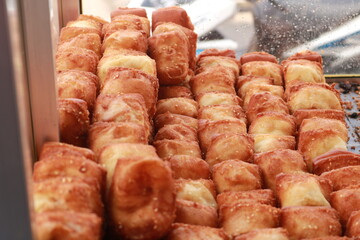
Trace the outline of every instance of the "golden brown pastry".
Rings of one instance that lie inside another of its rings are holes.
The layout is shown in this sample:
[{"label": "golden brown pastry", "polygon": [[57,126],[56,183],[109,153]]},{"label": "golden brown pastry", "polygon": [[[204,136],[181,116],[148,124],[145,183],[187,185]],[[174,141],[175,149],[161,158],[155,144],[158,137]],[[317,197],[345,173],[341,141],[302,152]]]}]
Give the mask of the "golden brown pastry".
[{"label": "golden brown pastry", "polygon": [[305,119],[314,118],[314,117],[332,119],[339,120],[343,122],[345,122],[345,116],[344,111],[340,110],[328,109],[301,109],[294,111],[293,115],[295,119],[297,126],[300,126],[303,120]]},{"label": "golden brown pastry", "polygon": [[230,191],[247,191],[252,190],[261,189],[262,183],[259,167],[257,165],[236,160],[228,160],[214,165],[212,169],[212,176],[218,193]]},{"label": "golden brown pastry", "polygon": [[247,123],[246,116],[244,112],[240,106],[238,105],[209,105],[211,106],[206,106],[199,109],[198,114],[198,119],[204,119],[210,121],[227,120],[227,119],[231,120],[235,120],[238,119],[244,122],[245,123]]},{"label": "golden brown pastry", "polygon": [[210,49],[206,49],[199,54],[198,53],[197,59],[198,57],[198,61],[202,59],[201,58],[210,56],[223,57],[236,58],[236,52],[234,50],[226,49],[222,50],[214,48],[208,48]]},{"label": "golden brown pastry", "polygon": [[228,206],[226,205],[220,208],[220,224],[223,228],[225,232],[233,237],[237,236],[237,235],[246,233],[256,229],[271,228],[278,227],[279,223],[279,214],[280,210],[274,207],[268,205],[257,203],[241,203],[234,206]]},{"label": "golden brown pastry", "polygon": [[174,180],[175,179],[180,179],[178,178],[187,179],[191,179],[195,180],[200,179],[210,179],[211,175],[209,165],[203,159],[189,156],[185,155],[175,155],[165,160],[167,160],[170,164],[170,167],[172,171]]},{"label": "golden brown pastry", "polygon": [[128,15],[118,15],[113,17],[111,22],[103,25],[103,27],[102,31],[105,38],[110,35],[114,32],[121,30],[126,30],[141,31],[145,33],[148,38],[150,35],[150,24],[149,20],[145,17],[141,17],[136,15],[130,14],[126,14]]},{"label": "golden brown pastry", "polygon": [[247,87],[246,90],[245,94],[242,99],[243,99],[243,106],[246,111],[251,97],[255,94],[257,94],[266,92],[270,93],[275,96],[277,96],[281,98],[283,98],[284,94],[284,90],[282,86],[279,86],[267,84],[255,84]]},{"label": "golden brown pastry", "polygon": [[219,208],[226,205],[230,206],[234,206],[241,203],[257,203],[269,205],[276,207],[276,200],[273,191],[269,189],[258,189],[256,190],[242,191],[238,192],[234,192],[230,191],[221,193],[217,195],[217,201]]},{"label": "golden brown pastry", "polygon": [[101,151],[103,147],[109,144],[118,143],[135,143],[148,144],[148,135],[145,129],[142,125],[136,123],[126,122],[97,122],[92,124],[89,130],[89,135],[88,139],[89,143],[89,147],[98,155]]},{"label": "golden brown pastry", "polygon": [[359,237],[360,235],[360,211],[354,211],[350,216],[348,222],[346,226],[346,235],[350,237]]},{"label": "golden brown pastry", "polygon": [[274,56],[268,53],[264,52],[249,52],[251,53],[246,53],[241,56],[240,58],[240,62],[241,64],[245,64],[249,62],[258,61],[263,61],[275,63],[277,64],[278,62],[277,58]]},{"label": "golden brown pastry", "polygon": [[83,20],[90,19],[95,21],[103,25],[104,24],[109,22],[107,21],[102,18],[101,17],[92,15],[80,14],[77,19],[79,20]]},{"label": "golden brown pastry", "polygon": [[195,96],[203,93],[212,92],[219,92],[223,93],[236,94],[235,92],[234,83],[234,78],[228,75],[224,74],[224,73],[221,68],[213,68],[213,69],[202,72],[191,78],[190,83],[191,89]]},{"label": "golden brown pastry", "polygon": [[212,207],[217,209],[216,194],[215,186],[212,180],[202,179],[195,180],[187,179],[175,179],[176,199],[179,200],[185,200]]},{"label": "golden brown pastry", "polygon": [[344,150],[333,150],[325,153],[313,159],[314,167],[314,173],[319,175],[325,172],[332,171],[330,170],[338,169],[343,167],[360,165],[360,155]]},{"label": "golden brown pastry", "polygon": [[254,143],[254,152],[257,153],[262,153],[270,151],[282,149],[286,149],[295,150],[296,141],[295,138],[296,137],[283,135],[263,134],[257,134],[255,135],[250,135],[253,139]]},{"label": "golden brown pastry", "polygon": [[148,46],[147,37],[145,32],[136,30],[126,29],[128,30],[119,30],[115,31],[110,34],[107,35],[102,44],[101,49],[102,52],[105,52],[105,50],[114,49],[118,49],[120,48],[133,50],[142,52],[146,53]]},{"label": "golden brown pastry", "polygon": [[332,150],[347,150],[346,140],[345,142],[342,136],[337,130],[331,129],[319,129],[315,130],[311,130],[299,133],[298,150],[302,153],[310,171],[312,171],[313,167],[313,160],[317,157]]},{"label": "golden brown pastry", "polygon": [[167,112],[175,114],[183,115],[196,118],[198,113],[198,104],[195,100],[181,97],[177,97],[179,98],[171,98],[159,100],[156,107],[157,108],[156,115],[162,114]]},{"label": "golden brown pastry", "polygon": [[207,150],[212,142],[213,139],[218,136],[222,134],[246,134],[246,124],[242,121],[238,119],[237,119],[232,120],[228,119],[226,120],[208,121],[204,120],[200,120],[198,123],[198,136],[200,141],[201,149],[205,154]]},{"label": "golden brown pastry", "polygon": [[212,227],[217,227],[218,216],[216,208],[195,202],[186,200],[177,200],[176,203],[176,217],[174,222],[179,223],[184,223],[194,225],[198,225]]},{"label": "golden brown pastry", "polygon": [[305,59],[311,61],[317,62],[322,65],[322,58],[320,54],[319,53],[308,50],[303,50],[305,51],[301,51],[289,57],[287,60],[292,60]]},{"label": "golden brown pastry", "polygon": [[287,230],[289,234],[289,238],[296,240],[300,239],[321,237],[340,236],[342,231],[338,213],[333,209],[329,207],[317,207],[301,206],[299,207],[288,207],[281,209],[280,220],[281,226]]},{"label": "golden brown pastry", "polygon": [[325,236],[327,237],[312,238],[306,238],[306,240],[350,240],[351,238],[344,237],[334,236]]},{"label": "golden brown pastry", "polygon": [[265,182],[267,187],[275,191],[275,185],[276,187],[275,180],[277,175],[281,173],[300,172],[307,172],[307,167],[305,163],[301,154],[297,151],[292,150],[288,149],[280,149],[261,153],[254,156],[254,163],[258,165],[262,172],[263,178]]},{"label": "golden brown pastry", "polygon": [[167,139],[172,140],[197,141],[197,133],[195,129],[191,127],[187,126],[183,124],[175,124],[171,125],[166,125],[160,129],[158,131],[154,138],[154,141]]},{"label": "golden brown pastry", "polygon": [[147,18],[147,14],[145,9],[143,8],[132,8],[124,7],[120,7],[115,10],[111,12],[111,18],[113,18],[119,15],[127,15],[129,14],[134,15],[138,15],[136,16]]},{"label": "golden brown pastry", "polygon": [[153,142],[153,144],[160,158],[167,159],[165,158],[171,157],[175,155],[186,155],[198,158],[201,158],[201,151],[199,145],[197,141],[177,140],[170,140],[166,139],[164,140],[160,140]]},{"label": "golden brown pastry", "polygon": [[33,193],[34,209],[35,213],[40,213],[50,211],[72,211],[82,213],[94,213],[101,217],[103,216],[103,204],[101,200],[100,187],[101,187],[95,179],[87,179],[67,177],[58,177],[54,178],[50,178],[42,181],[35,182],[33,186]]},{"label": "golden brown pastry", "polygon": [[251,97],[247,106],[247,110],[246,112],[248,120],[251,123],[256,117],[258,113],[265,112],[277,112],[287,114],[289,114],[289,110],[286,102],[280,97],[274,95],[268,92],[262,92],[264,93],[259,93],[255,94]]},{"label": "golden brown pastry", "polygon": [[253,157],[254,149],[254,143],[251,137],[244,134],[222,134],[212,139],[211,143],[208,148],[206,154],[206,161],[212,166],[217,163],[228,160],[234,159],[247,162],[251,162]]},{"label": "golden brown pastry", "polygon": [[111,185],[109,190],[108,207],[108,213],[110,220],[109,224],[113,234],[119,238],[132,239],[160,239],[168,232],[175,217],[175,203],[174,184],[171,172],[166,163],[158,158],[146,159],[138,158],[140,159],[124,159],[117,161]]},{"label": "golden brown pastry", "polygon": [[196,98],[197,103],[198,101],[199,107],[203,107],[213,105],[241,105],[241,99],[237,96],[232,94],[215,92],[211,92],[207,93],[199,94]]},{"label": "golden brown pastry", "polygon": [[317,62],[303,59],[298,59],[300,60],[296,60],[286,61],[282,62],[283,69],[284,73],[284,80],[286,87],[290,87],[293,83],[294,84],[301,82],[322,83],[326,83],[321,64]]},{"label": "golden brown pastry", "polygon": [[81,27],[63,27],[60,31],[59,42],[60,44],[64,42],[69,41],[74,38],[75,38],[80,35],[85,34],[95,34],[100,36],[101,38],[102,36],[102,35],[101,31],[98,30],[93,28]]},{"label": "golden brown pastry", "polygon": [[66,27],[74,27],[87,28],[96,29],[97,31],[101,31],[103,26],[104,25],[100,22],[96,20],[92,19],[88,17],[83,16],[73,21],[69,21],[66,25]]},{"label": "golden brown pastry", "polygon": [[70,98],[64,99],[58,99],[59,124],[60,132],[60,141],[82,147],[87,145],[86,144],[87,135],[90,121],[89,118],[89,113],[86,102],[80,99]]},{"label": "golden brown pastry", "polygon": [[198,57],[196,73],[197,74],[211,70],[215,69],[222,73],[222,74],[226,75],[232,79],[234,84],[239,74],[240,70],[239,67],[239,63],[236,59],[232,57],[222,56],[200,56]]},{"label": "golden brown pastry", "polygon": [[166,238],[166,240],[181,240],[185,239],[198,240],[230,240],[229,236],[220,228],[213,228],[205,226],[192,225],[179,223],[176,223],[172,225],[172,229]]},{"label": "golden brown pastry", "polygon": [[154,147],[150,145],[141,144],[125,143],[115,143],[117,144],[112,144],[105,146],[102,150],[99,155],[99,162],[107,171],[107,188],[109,188],[112,182],[113,178],[114,171],[117,161],[133,159],[153,159],[158,158],[156,151]]},{"label": "golden brown pastry", "polygon": [[97,74],[100,80],[102,86],[108,71],[113,67],[119,67],[130,68],[140,70],[152,76],[156,77],[156,62],[144,53],[138,51],[128,50],[119,50],[115,52],[112,51],[106,55],[106,51],[99,62],[97,69]]},{"label": "golden brown pastry", "polygon": [[334,191],[340,190],[349,187],[357,185],[360,183],[360,166],[346,166],[348,167],[344,167],[336,169],[326,172],[322,173],[321,176],[322,177],[331,181],[333,188]]},{"label": "golden brown pastry", "polygon": [[237,92],[240,97],[244,98],[249,88],[252,88],[256,86],[267,85],[273,85],[273,78],[254,76],[248,76],[244,75],[238,77],[236,85]]},{"label": "golden brown pastry", "polygon": [[170,22],[174,23],[194,31],[194,27],[190,19],[185,10],[181,8],[176,6],[172,6],[172,7],[159,8],[152,13],[152,30],[154,31],[157,27],[160,24],[164,22]]},{"label": "golden brown pastry", "polygon": [[99,60],[98,55],[94,51],[84,48],[68,46],[60,46],[57,51],[56,56],[55,62],[56,66],[56,71],[59,73],[68,70],[80,70],[89,72],[96,73]]},{"label": "golden brown pastry", "polygon": [[158,99],[161,100],[161,99],[174,98],[180,98],[178,97],[193,99],[193,97],[192,93],[190,89],[184,86],[161,86],[159,89],[158,95]]},{"label": "golden brown pastry", "polygon": [[332,186],[330,181],[324,178],[319,177],[315,175],[304,173],[281,173],[276,176],[276,193],[282,207],[297,206],[326,206],[330,207],[328,200],[330,194],[332,190]]},{"label": "golden brown pastry", "polygon": [[287,90],[287,102],[292,113],[299,109],[329,109],[342,110],[341,101],[340,96],[338,91],[334,89],[334,86],[330,86],[324,83],[311,83],[307,82],[305,83],[297,84],[290,86]]},{"label": "golden brown pastry", "polygon": [[233,240],[261,240],[265,239],[270,240],[288,240],[288,233],[286,229],[280,228],[263,228],[265,229],[260,229],[254,230],[248,233],[235,237],[235,239]]},{"label": "golden brown pastry", "polygon": [[252,121],[251,125],[250,125],[248,133],[251,134],[263,134],[284,135],[295,135],[296,130],[296,126],[294,120],[294,118],[290,115],[285,114],[276,112],[264,112],[257,114],[256,118]]},{"label": "golden brown pastry", "polygon": [[273,78],[275,86],[276,85],[283,86],[283,76],[282,67],[278,64],[273,62],[265,61],[249,61],[251,62],[242,63],[241,68],[242,75],[247,75],[263,77],[268,77]]},{"label": "golden brown pastry", "polygon": [[96,33],[83,33],[85,34],[80,34],[60,43],[59,48],[63,48],[74,47],[84,48],[90,50],[94,52],[99,56],[97,57],[101,57],[101,45],[102,41],[100,35]]},{"label": "golden brown pastry", "polygon": [[155,117],[154,122],[155,128],[158,130],[165,126],[165,125],[180,124],[181,124],[192,127],[192,128],[197,129],[198,127],[198,120],[195,118],[190,117],[178,114],[174,114],[169,112],[165,112],[167,113],[160,114]]},{"label": "golden brown pastry", "polygon": [[336,209],[340,216],[340,220],[343,225],[345,226],[352,212],[360,210],[360,189],[359,185],[355,185],[347,188],[336,191],[332,193],[331,192],[330,198],[331,206],[335,209]]},{"label": "golden brown pastry", "polygon": [[146,107],[148,111],[148,114],[151,118],[154,114],[159,86],[158,80],[154,77],[143,72],[139,70],[125,68],[119,67],[115,67],[109,69],[103,83],[101,94],[119,94],[138,93],[142,95],[144,99]]},{"label": "golden brown pastry", "polygon": [[46,212],[35,214],[34,227],[34,234],[37,240],[42,240],[59,239],[76,240],[80,239],[85,240],[100,240],[102,236],[102,222],[101,218],[94,214],[88,213],[81,213],[69,211],[54,211],[50,212]]},{"label": "golden brown pastry", "polygon": [[74,70],[68,70],[70,71],[65,71],[57,75],[56,83],[57,87],[58,97],[61,98],[75,98],[84,100],[87,104],[90,111],[92,110],[96,99],[97,93],[97,88],[98,80],[97,76],[89,72]]},{"label": "golden brown pastry", "polygon": [[95,156],[94,152],[89,149],[85,148],[78,147],[68,144],[57,142],[47,142],[43,144],[40,154],[39,159],[40,160],[52,159],[63,158],[78,158],[84,160],[90,160],[96,162],[97,160]]}]

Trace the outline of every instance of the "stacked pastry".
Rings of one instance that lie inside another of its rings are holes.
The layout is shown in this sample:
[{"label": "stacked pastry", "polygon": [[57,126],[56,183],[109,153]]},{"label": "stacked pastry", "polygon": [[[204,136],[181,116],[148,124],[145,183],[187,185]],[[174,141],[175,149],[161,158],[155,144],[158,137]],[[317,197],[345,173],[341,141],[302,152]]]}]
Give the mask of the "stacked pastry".
[{"label": "stacked pastry", "polygon": [[155,61],[146,55],[147,47],[147,39],[150,33],[150,26],[144,9],[119,8],[111,14],[112,21],[103,27],[104,40],[102,46],[103,55],[98,66],[98,75],[100,82],[100,94],[96,100],[93,117],[93,122],[89,131],[89,145],[107,171],[106,197],[109,231],[109,239],[159,239],[168,231],[175,216],[175,201],[173,180],[170,169],[157,155],[154,147],[147,145],[152,138],[152,117],[155,112],[159,84],[156,75],[156,68]]},{"label": "stacked pastry", "polygon": [[102,226],[104,216],[102,199],[105,188],[105,180],[106,172],[101,166],[97,164],[95,156],[91,150],[61,143],[52,142],[44,144],[40,156],[39,161],[35,163],[33,177],[34,182],[33,189],[33,199],[35,214],[35,222],[34,226],[36,239],[40,240],[57,239],[77,239],[100,240],[102,237]]},{"label": "stacked pastry", "polygon": [[56,64],[57,78],[56,82],[58,91],[58,105],[60,128],[60,135],[61,141],[79,146],[86,146],[87,135],[90,122],[89,120],[94,104],[98,90],[99,81],[96,72],[98,62],[101,55],[102,27],[105,21],[96,17],[84,15],[80,15],[77,20],[69,22],[61,31],[56,56]]}]

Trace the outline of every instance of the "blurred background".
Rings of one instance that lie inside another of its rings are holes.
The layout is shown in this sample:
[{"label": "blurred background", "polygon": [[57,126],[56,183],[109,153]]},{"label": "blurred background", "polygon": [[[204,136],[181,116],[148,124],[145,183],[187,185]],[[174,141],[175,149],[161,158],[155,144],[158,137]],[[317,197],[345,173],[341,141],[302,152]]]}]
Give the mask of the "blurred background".
[{"label": "blurred background", "polygon": [[143,7],[147,9],[149,19],[153,10],[157,8],[175,5],[180,6],[187,10],[195,26],[195,31],[199,34],[198,53],[207,48],[232,49],[236,51],[238,56],[246,52],[255,51],[266,51],[276,56],[281,60],[301,50],[308,49],[319,52],[323,56],[326,74],[338,74],[349,75],[360,74],[360,1],[354,0],[267,0],[143,0],[115,0],[111,1],[93,0],[82,0],[83,13],[97,15],[109,20],[109,12],[120,6]]}]

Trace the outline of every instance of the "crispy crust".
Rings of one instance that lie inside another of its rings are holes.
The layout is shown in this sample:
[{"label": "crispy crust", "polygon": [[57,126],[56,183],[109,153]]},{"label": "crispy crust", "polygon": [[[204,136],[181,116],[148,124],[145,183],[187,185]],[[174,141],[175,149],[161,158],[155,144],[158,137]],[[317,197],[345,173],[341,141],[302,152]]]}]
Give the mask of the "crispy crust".
[{"label": "crispy crust", "polygon": [[252,190],[261,189],[262,183],[259,166],[241,161],[231,160],[227,160],[214,165],[212,169],[212,176],[218,193],[226,192],[231,191],[247,191]]},{"label": "crispy crust", "polygon": [[182,26],[191,30],[194,30],[194,27],[190,19],[190,18],[185,10],[181,8],[176,6],[171,6],[173,7],[168,7],[162,8],[155,10],[152,14],[152,31],[154,31],[158,25],[164,22],[171,22]]},{"label": "crispy crust", "polygon": [[273,85],[273,78],[254,76],[239,76],[237,80],[236,86],[237,92],[240,97],[244,98],[248,89],[253,87],[254,86],[269,85]]},{"label": "crispy crust", "polygon": [[93,28],[77,27],[63,27],[60,32],[59,43],[62,43],[70,40],[78,36],[78,35],[85,34],[94,33],[102,37],[101,31],[98,30]]},{"label": "crispy crust", "polygon": [[304,51],[297,52],[297,53],[289,57],[287,60],[292,60],[305,59],[311,61],[317,62],[322,65],[322,58],[320,54],[319,53],[308,50],[304,50]]},{"label": "crispy crust", "polygon": [[297,126],[300,126],[303,120],[316,117],[321,118],[334,119],[339,120],[345,123],[345,115],[344,111],[340,110],[328,109],[300,109],[295,111],[294,110],[293,116],[295,117],[295,121]]},{"label": "crispy crust", "polygon": [[87,148],[83,148],[74,146],[69,144],[57,142],[47,142],[43,144],[40,154],[39,160],[53,159],[62,158],[77,158],[86,160],[97,161],[94,152]]},{"label": "crispy crust", "polygon": [[155,117],[154,122],[155,128],[158,130],[165,126],[165,125],[178,124],[182,124],[193,128],[196,129],[198,128],[198,120],[195,118],[190,117],[178,114],[174,114],[169,112],[165,112],[167,113],[160,114]]},{"label": "crispy crust", "polygon": [[232,79],[234,83],[239,75],[240,71],[239,66],[239,62],[234,58],[223,56],[203,56],[205,57],[198,58],[198,60],[196,64],[197,65],[196,74],[197,74],[215,69],[221,69],[224,75],[228,75]]},{"label": "crispy crust", "polygon": [[333,150],[325,153],[317,157],[313,160],[314,166],[314,173],[319,175],[325,172],[332,171],[330,170],[338,169],[343,167],[360,165],[360,155],[344,150]]},{"label": "crispy crust", "polygon": [[66,25],[66,27],[81,27],[95,29],[100,32],[102,29],[103,24],[100,22],[90,18],[82,17],[73,21],[69,21]]},{"label": "crispy crust", "polygon": [[147,18],[147,14],[145,9],[143,8],[132,8],[124,7],[120,7],[115,10],[111,12],[111,19],[119,15],[126,15],[130,14],[133,15],[138,15],[136,16]]},{"label": "crispy crust", "polygon": [[154,141],[161,140],[169,139],[170,140],[197,141],[197,132],[194,128],[181,124],[174,124],[172,125],[166,125],[160,129],[157,133],[154,138]]},{"label": "crispy crust", "polygon": [[230,206],[234,206],[241,203],[257,203],[269,205],[276,207],[276,201],[275,196],[273,191],[269,189],[256,189],[258,190],[254,190],[244,191],[234,192],[230,191],[221,193],[217,195],[217,201],[219,208],[226,205]]},{"label": "crispy crust", "polygon": [[352,212],[349,218],[348,222],[346,226],[346,235],[350,237],[355,237],[360,235],[360,226],[359,228],[360,220],[360,211],[355,211],[353,212]]},{"label": "crispy crust", "polygon": [[280,228],[263,228],[265,229],[260,229],[252,230],[251,232],[235,237],[235,239],[233,240],[258,240],[267,239],[284,240],[288,240],[288,233],[286,229]]},{"label": "crispy crust", "polygon": [[340,190],[346,188],[357,185],[360,183],[360,166],[346,166],[348,167],[344,167],[336,169],[326,172],[322,173],[321,176],[322,177],[331,181],[333,188],[334,191]]},{"label": "crispy crust", "polygon": [[167,236],[166,240],[181,240],[185,239],[198,240],[206,240],[204,239],[211,240],[230,240],[230,237],[220,228],[213,228],[205,226],[192,225],[179,223],[176,223],[172,225],[172,229],[168,236]]},{"label": "crispy crust", "polygon": [[190,89],[184,86],[161,86],[159,89],[158,95],[158,99],[161,100],[161,99],[176,98],[182,97],[183,98],[193,99],[193,97],[192,93]]},{"label": "crispy crust", "polygon": [[345,226],[352,212],[360,210],[360,191],[359,184],[355,186],[350,187],[331,193],[330,197],[331,205],[333,208],[337,210],[340,216],[341,223]]},{"label": "crispy crust", "polygon": [[263,77],[269,77],[274,79],[274,84],[277,85],[282,86],[283,84],[283,76],[282,67],[278,64],[273,62],[263,61],[252,61],[241,65],[241,69],[242,75],[249,75]]},{"label": "crispy crust", "polygon": [[165,139],[167,140],[159,140],[154,142],[153,144],[156,149],[159,156],[159,157],[164,159],[176,155],[186,155],[194,157],[201,158],[201,151],[199,145],[197,141],[171,140]]},{"label": "crispy crust", "polygon": [[101,24],[103,25],[104,24],[109,22],[105,20],[100,17],[91,15],[81,14],[80,14],[77,19],[79,20],[90,19],[96,21]]},{"label": "crispy crust", "polygon": [[198,57],[197,61],[199,61],[201,58],[211,56],[219,56],[232,58],[236,58],[236,52],[233,50],[228,49],[224,50],[214,49],[216,48],[209,48],[211,49],[206,49],[199,54]]},{"label": "crispy crust", "polygon": [[103,25],[103,29],[102,30],[103,34],[105,37],[111,34],[116,31],[121,30],[128,30],[143,31],[146,35],[148,38],[150,35],[150,21],[146,18],[131,14],[126,14],[128,15],[120,15],[113,17],[111,22]]},{"label": "crispy crust", "polygon": [[202,107],[198,110],[198,119],[201,119],[211,121],[225,120],[229,119],[230,120],[234,120],[238,119],[244,122],[244,123],[248,123],[247,122],[246,116],[242,108],[238,105],[212,105],[208,106]]},{"label": "crispy crust", "polygon": [[75,47],[84,48],[90,50],[94,52],[98,55],[99,59],[101,56],[101,42],[102,42],[101,38],[99,34],[93,33],[86,33],[84,34],[80,34],[64,41],[59,44],[59,48]]},{"label": "crispy crust", "polygon": [[211,178],[211,174],[209,166],[205,161],[199,158],[189,156],[185,155],[175,155],[171,157],[166,159],[170,164],[170,168],[172,169],[173,174],[173,178],[176,179],[182,178],[183,179],[191,179],[195,180],[200,179],[209,179]]},{"label": "crispy crust", "polygon": [[198,101],[199,107],[203,107],[213,105],[241,105],[241,99],[237,96],[232,94],[215,92],[208,92],[210,93],[205,93],[197,95],[196,98],[197,103]]},{"label": "crispy crust", "polygon": [[249,86],[246,90],[245,95],[243,98],[243,106],[246,111],[251,97],[255,94],[257,94],[265,92],[271,93],[273,95],[282,98],[284,97],[284,90],[282,86],[279,86],[267,84],[256,84]]},{"label": "crispy crust", "polygon": [[262,153],[270,151],[282,149],[286,149],[295,150],[296,141],[295,138],[296,137],[283,135],[262,134],[254,134],[256,135],[251,135],[254,141],[254,152],[257,153]]},{"label": "crispy crust", "polygon": [[136,30],[126,29],[128,30],[118,30],[108,34],[107,35],[102,44],[101,49],[102,52],[105,52],[105,50],[114,49],[124,48],[125,49],[129,49],[146,53],[148,46],[147,37],[145,32]]},{"label": "crispy crust", "polygon": [[170,113],[182,115],[191,117],[196,118],[198,113],[198,104],[195,100],[181,97],[177,97],[179,98],[173,98],[163,99],[158,101],[156,106],[157,108],[156,115],[157,115],[169,112]]},{"label": "crispy crust", "polygon": [[240,58],[240,61],[241,65],[248,63],[246,62],[260,61],[264,61],[271,62],[277,64],[278,64],[278,61],[275,56],[265,52],[249,52],[251,53],[247,53],[243,54]]},{"label": "crispy crust", "polygon": [[295,122],[293,116],[281,113],[275,112],[263,112],[258,114],[251,124],[248,133],[251,134],[263,134],[286,135],[290,135],[294,136],[296,132],[296,127]]}]

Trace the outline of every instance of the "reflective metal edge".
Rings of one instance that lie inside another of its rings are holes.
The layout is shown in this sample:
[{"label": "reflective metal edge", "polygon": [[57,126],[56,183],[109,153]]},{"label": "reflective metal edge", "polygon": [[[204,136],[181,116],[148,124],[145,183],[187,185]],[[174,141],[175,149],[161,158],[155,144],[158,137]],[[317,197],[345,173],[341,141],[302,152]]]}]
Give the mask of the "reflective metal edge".
[{"label": "reflective metal edge", "polygon": [[70,0],[72,1],[66,0],[58,0],[59,17],[60,27],[64,27],[70,21],[76,20],[76,19],[79,15],[81,11],[81,0]]}]

